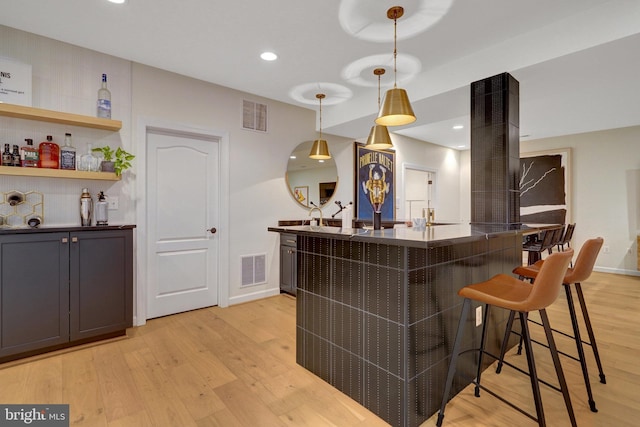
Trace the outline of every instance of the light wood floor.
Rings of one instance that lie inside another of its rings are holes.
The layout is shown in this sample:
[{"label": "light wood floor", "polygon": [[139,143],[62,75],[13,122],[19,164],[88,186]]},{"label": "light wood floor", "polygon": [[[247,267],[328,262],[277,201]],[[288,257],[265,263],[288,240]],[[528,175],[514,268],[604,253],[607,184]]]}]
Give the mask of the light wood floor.
[{"label": "light wood floor", "polygon": [[[72,426],[152,426],[156,427],[211,426],[386,426],[381,419],[295,363],[295,299],[282,295],[223,309],[216,307],[151,320],[145,326],[131,329],[127,338],[67,352],[0,365],[0,403],[36,404],[69,403]],[[562,357],[579,426],[637,426],[640,419],[640,332],[640,277],[594,273],[589,281],[583,284],[607,377],[607,385],[599,383],[593,354],[586,350],[598,414],[589,412],[578,363]],[[447,405],[444,426],[523,426],[536,424],[486,393],[477,399],[469,386]],[[488,370],[482,382],[526,404],[531,401],[527,378],[506,367],[498,378]],[[543,397],[548,426],[569,426],[561,395],[543,386]],[[555,327],[569,328],[563,293],[548,312]],[[539,346],[536,350],[541,376],[552,378],[553,372],[545,349]],[[575,349],[571,341],[556,338],[562,349]],[[509,354],[509,361],[524,362],[524,356]],[[433,416],[423,426],[435,426]]]}]

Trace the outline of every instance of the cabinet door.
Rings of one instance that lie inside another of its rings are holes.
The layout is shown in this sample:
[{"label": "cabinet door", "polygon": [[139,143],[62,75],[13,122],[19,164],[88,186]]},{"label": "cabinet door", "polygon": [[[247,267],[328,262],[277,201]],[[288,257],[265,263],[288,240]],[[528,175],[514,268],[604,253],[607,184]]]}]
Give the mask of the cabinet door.
[{"label": "cabinet door", "polygon": [[69,254],[68,233],[35,233],[0,236],[0,356],[12,355],[69,342],[69,272],[68,268]]},{"label": "cabinet door", "polygon": [[72,341],[123,331],[132,325],[133,303],[133,287],[132,230],[109,230],[107,231],[82,231],[70,233],[70,328]]}]

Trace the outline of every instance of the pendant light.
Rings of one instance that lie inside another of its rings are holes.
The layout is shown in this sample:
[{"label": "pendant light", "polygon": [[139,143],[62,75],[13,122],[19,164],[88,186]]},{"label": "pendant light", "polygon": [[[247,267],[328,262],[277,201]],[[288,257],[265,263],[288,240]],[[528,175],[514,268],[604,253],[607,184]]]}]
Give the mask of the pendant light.
[{"label": "pendant light", "polygon": [[375,121],[377,124],[387,126],[396,126],[408,124],[414,122],[416,119],[406,92],[404,89],[397,88],[396,78],[397,70],[397,50],[396,46],[397,34],[397,19],[403,16],[405,10],[400,6],[394,6],[387,10],[387,17],[394,20],[394,50],[393,54],[394,62],[394,88],[387,91],[385,97],[383,105],[379,112],[378,117]]},{"label": "pendant light", "polygon": [[319,139],[315,140],[312,147],[309,157],[313,159],[322,160],[326,160],[331,158],[331,155],[329,151],[327,141],[322,138],[322,101],[325,97],[325,94],[316,94],[316,97],[319,101],[320,108],[319,111]]},{"label": "pendant light", "polygon": [[[371,129],[365,148],[377,150],[391,148],[393,145],[388,130],[386,126],[376,124]],[[378,78],[378,108],[380,108],[380,81],[381,77],[385,72],[385,68],[376,68],[373,72]]]}]

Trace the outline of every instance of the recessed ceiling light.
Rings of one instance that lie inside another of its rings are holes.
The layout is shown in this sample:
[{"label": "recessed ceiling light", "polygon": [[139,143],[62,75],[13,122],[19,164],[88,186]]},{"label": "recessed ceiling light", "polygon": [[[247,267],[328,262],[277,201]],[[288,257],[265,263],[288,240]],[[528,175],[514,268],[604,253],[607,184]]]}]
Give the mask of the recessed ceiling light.
[{"label": "recessed ceiling light", "polygon": [[273,61],[277,59],[277,55],[275,53],[271,52],[264,52],[260,55],[261,59],[262,59],[266,61]]},{"label": "recessed ceiling light", "polygon": [[126,3],[127,0],[108,0],[109,2],[117,4],[122,4]]},{"label": "recessed ceiling light", "polygon": [[318,160],[319,163],[323,163],[326,161],[322,160]]},{"label": "recessed ceiling light", "polygon": [[464,126],[462,125],[454,125],[452,128],[455,130],[459,130],[464,128]]},{"label": "recessed ceiling light", "polygon": [[290,158],[291,159],[296,159],[296,156],[295,155],[291,155]]}]

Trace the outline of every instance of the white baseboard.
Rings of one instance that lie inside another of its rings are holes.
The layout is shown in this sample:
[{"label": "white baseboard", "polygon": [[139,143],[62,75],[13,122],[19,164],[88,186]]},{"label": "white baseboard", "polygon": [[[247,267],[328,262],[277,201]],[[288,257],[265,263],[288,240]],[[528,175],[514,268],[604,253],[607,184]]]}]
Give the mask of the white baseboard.
[{"label": "white baseboard", "polygon": [[247,294],[244,294],[239,296],[229,297],[229,306],[256,300],[278,295],[280,294],[280,288],[273,288],[269,289],[262,290]]},{"label": "white baseboard", "polygon": [[617,274],[633,276],[640,276],[640,271],[636,270],[622,269],[603,267],[594,267],[593,270],[594,271],[606,273]]}]

